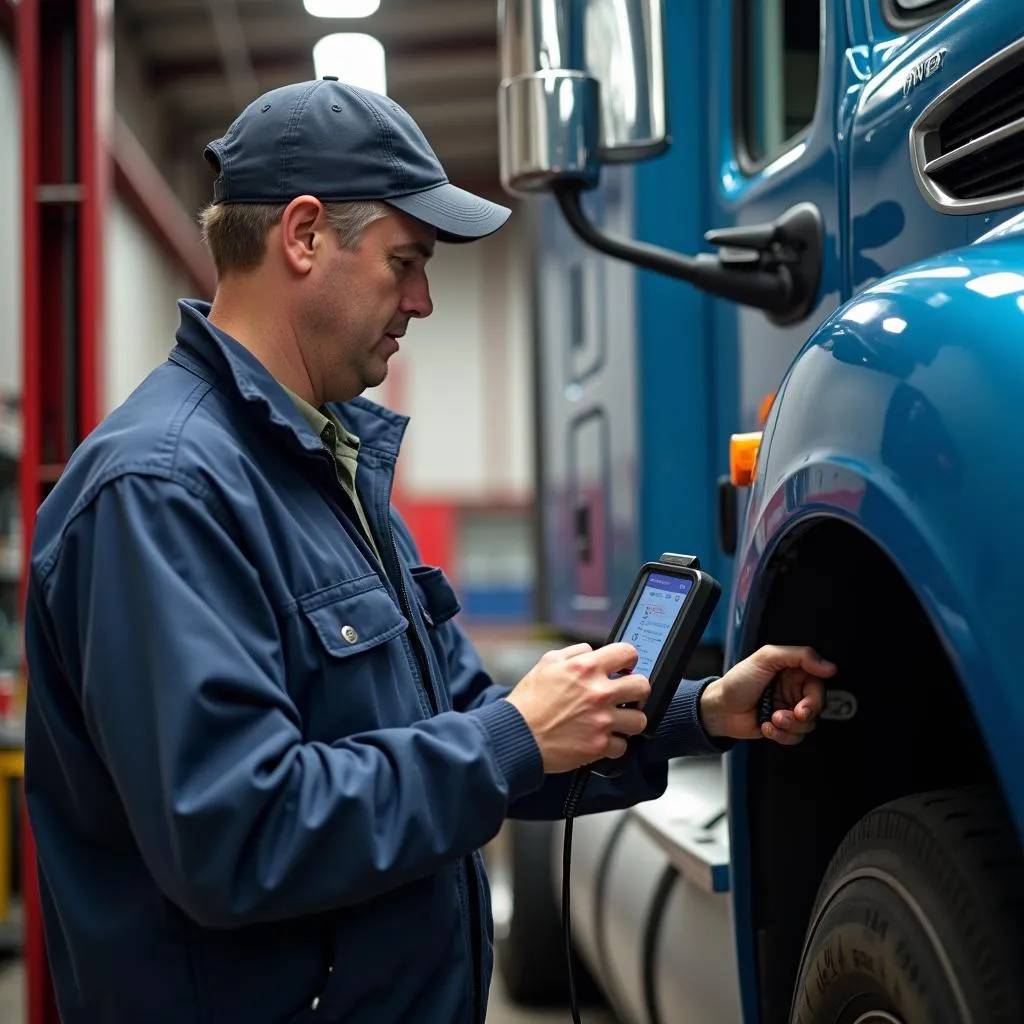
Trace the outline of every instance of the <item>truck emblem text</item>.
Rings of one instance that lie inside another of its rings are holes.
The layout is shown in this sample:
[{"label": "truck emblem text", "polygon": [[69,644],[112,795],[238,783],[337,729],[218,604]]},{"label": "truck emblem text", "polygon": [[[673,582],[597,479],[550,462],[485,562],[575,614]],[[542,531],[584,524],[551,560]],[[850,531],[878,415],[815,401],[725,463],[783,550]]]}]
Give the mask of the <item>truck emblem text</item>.
[{"label": "truck emblem text", "polygon": [[913,65],[907,73],[904,82],[903,92],[904,98],[908,96],[916,86],[942,69],[947,51],[944,47],[929,56]]}]

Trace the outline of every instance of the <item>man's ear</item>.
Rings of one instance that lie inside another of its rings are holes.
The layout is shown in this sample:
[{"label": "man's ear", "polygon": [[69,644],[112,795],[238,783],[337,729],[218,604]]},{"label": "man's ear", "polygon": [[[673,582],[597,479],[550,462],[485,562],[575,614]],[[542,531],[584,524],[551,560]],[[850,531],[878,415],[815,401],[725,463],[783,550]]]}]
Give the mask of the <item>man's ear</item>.
[{"label": "man's ear", "polygon": [[324,226],[324,212],[322,202],[311,196],[301,196],[292,200],[285,209],[279,225],[282,254],[289,269],[298,274],[306,274],[311,270],[319,247]]}]

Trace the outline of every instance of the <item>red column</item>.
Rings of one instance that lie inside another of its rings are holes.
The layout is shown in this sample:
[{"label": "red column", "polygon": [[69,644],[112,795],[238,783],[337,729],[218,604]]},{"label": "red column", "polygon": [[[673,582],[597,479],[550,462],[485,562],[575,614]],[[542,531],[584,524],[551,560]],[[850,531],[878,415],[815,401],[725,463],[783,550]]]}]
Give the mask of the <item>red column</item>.
[{"label": "red column", "polygon": [[[15,13],[21,100],[23,193],[23,449],[19,475],[27,566],[36,511],[78,442],[97,422],[100,411],[100,340],[102,335],[103,227],[109,184],[110,127],[112,120],[110,11],[106,0],[20,0]],[[25,914],[25,957],[29,1024],[58,1024],[43,936],[32,834],[26,818],[23,827],[23,879]]]}]

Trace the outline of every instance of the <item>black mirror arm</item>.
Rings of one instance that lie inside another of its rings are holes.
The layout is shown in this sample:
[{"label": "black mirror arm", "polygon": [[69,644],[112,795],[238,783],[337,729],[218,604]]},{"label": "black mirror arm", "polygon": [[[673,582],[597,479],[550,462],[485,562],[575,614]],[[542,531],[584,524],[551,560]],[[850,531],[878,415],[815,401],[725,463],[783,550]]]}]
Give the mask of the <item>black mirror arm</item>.
[{"label": "black mirror arm", "polygon": [[[799,305],[801,313],[805,313],[810,296],[795,294],[805,289],[796,287],[791,267],[800,265],[803,247],[792,253],[788,251],[790,241],[801,242],[801,238],[789,239],[785,231],[770,225],[741,239],[729,239],[733,244],[716,254],[707,253],[689,256],[604,231],[587,218],[580,200],[580,188],[572,183],[560,182],[551,187],[569,227],[588,245],[599,251],[642,268],[690,283],[704,292],[759,309],[779,318],[791,318]],[[755,247],[749,243],[748,237],[756,242],[762,233],[765,245]],[[808,218],[805,210],[802,219]]]}]

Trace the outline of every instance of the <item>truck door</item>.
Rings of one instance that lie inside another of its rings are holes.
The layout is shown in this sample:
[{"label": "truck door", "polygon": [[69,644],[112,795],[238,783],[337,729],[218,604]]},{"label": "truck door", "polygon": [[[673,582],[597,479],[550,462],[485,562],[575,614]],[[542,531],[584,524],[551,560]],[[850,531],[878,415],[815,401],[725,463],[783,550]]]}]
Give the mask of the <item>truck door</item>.
[{"label": "truck door", "polygon": [[810,202],[821,219],[822,263],[818,297],[804,317],[790,324],[775,323],[761,311],[716,299],[713,312],[719,400],[716,456],[724,470],[727,439],[734,431],[759,429],[762,410],[800,345],[841,300],[844,235],[842,188],[843,141],[842,122],[846,84],[847,24],[843,0],[729,0],[713,4],[712,39],[715,50],[711,86],[717,109],[712,121],[710,214],[712,228],[733,228],[771,222],[799,203]]},{"label": "truck door", "polygon": [[[543,569],[543,618],[565,634],[599,644],[614,616],[615,604],[627,590],[638,563],[637,442],[635,269],[625,263],[608,259],[576,239],[551,201],[546,199],[538,212],[537,309],[535,356],[538,495],[542,501],[539,561]],[[629,236],[632,232],[632,167],[610,168],[592,199],[595,218],[609,229]]]}]

